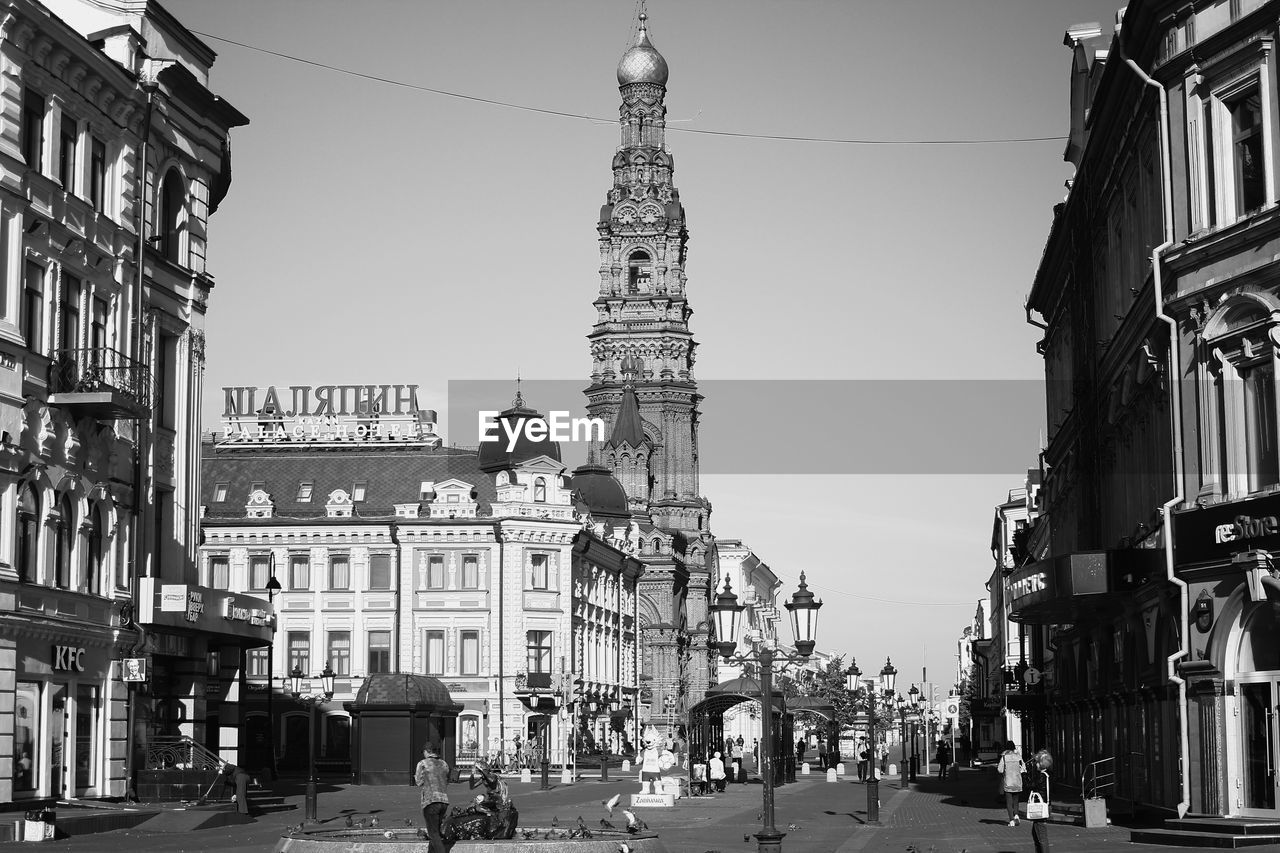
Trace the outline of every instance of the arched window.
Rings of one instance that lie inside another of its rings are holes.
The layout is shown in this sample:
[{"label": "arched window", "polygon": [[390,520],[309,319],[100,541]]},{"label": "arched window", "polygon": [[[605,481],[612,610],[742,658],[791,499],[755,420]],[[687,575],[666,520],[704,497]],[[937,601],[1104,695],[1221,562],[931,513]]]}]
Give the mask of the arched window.
[{"label": "arched window", "polygon": [[652,264],[650,256],[644,250],[636,250],[630,257],[628,263],[628,285],[627,292],[631,294],[646,293],[651,290]]},{"label": "arched window", "polygon": [[544,478],[539,477],[534,480],[533,495],[535,502],[546,502],[546,482]]},{"label": "arched window", "polygon": [[73,507],[70,495],[64,494],[58,503],[59,517],[55,530],[54,554],[55,564],[55,586],[65,589],[70,587],[72,572],[72,557],[75,532]]},{"label": "arched window", "polygon": [[183,211],[186,193],[182,177],[176,169],[170,169],[163,179],[159,195],[160,215],[158,226],[161,238],[161,251],[168,260],[181,264],[180,247],[180,234],[183,218]]},{"label": "arched window", "polygon": [[102,564],[106,546],[105,538],[106,534],[106,527],[103,521],[103,510],[95,505],[90,511],[88,538],[88,547],[85,574],[85,589],[90,593],[99,593],[98,586],[100,582]]},{"label": "arched window", "polygon": [[22,483],[19,488],[17,508],[17,532],[15,562],[20,581],[30,582],[38,579],[37,555],[38,551],[39,521],[39,501],[33,488],[29,483]]}]

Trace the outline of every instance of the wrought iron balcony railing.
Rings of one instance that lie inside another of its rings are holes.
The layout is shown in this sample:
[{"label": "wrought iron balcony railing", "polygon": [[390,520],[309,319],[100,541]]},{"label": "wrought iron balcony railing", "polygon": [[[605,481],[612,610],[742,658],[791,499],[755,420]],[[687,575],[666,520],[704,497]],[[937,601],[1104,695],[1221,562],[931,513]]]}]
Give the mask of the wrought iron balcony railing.
[{"label": "wrought iron balcony railing", "polygon": [[147,416],[151,408],[153,393],[151,372],[145,365],[114,349],[102,348],[71,348],[58,351],[51,361],[49,373],[49,404],[80,408],[91,416],[105,418],[141,418]]}]

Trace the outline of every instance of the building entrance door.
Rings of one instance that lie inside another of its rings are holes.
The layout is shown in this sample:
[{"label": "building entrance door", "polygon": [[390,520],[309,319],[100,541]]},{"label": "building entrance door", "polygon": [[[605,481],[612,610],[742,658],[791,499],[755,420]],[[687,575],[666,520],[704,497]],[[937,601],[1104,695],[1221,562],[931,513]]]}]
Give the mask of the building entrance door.
[{"label": "building entrance door", "polygon": [[1280,739],[1277,730],[1277,704],[1280,700],[1280,679],[1273,676],[1240,683],[1239,690],[1242,760],[1242,814],[1250,816],[1274,817],[1280,815],[1277,809],[1277,765],[1280,761],[1278,750]]}]

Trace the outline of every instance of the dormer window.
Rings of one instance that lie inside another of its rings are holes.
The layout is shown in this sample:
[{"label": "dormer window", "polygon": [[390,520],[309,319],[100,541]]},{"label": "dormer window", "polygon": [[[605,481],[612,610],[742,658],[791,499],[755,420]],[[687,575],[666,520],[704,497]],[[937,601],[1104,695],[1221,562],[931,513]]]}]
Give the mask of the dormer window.
[{"label": "dormer window", "polygon": [[304,482],[300,484],[296,500],[300,503],[306,503],[311,502],[313,490],[313,482]]},{"label": "dormer window", "polygon": [[223,502],[227,501],[229,484],[227,483],[217,483],[214,490],[213,501],[216,502]]},{"label": "dormer window", "polygon": [[546,482],[544,478],[539,477],[535,479],[533,489],[533,500],[536,502],[546,502]]},{"label": "dormer window", "polygon": [[363,481],[359,481],[354,484],[352,496],[352,502],[363,502],[365,499],[367,483]]},{"label": "dormer window", "polygon": [[628,263],[628,285],[627,290],[628,294],[648,293],[651,289],[652,269],[652,262],[650,256],[644,251],[640,250],[632,253]]}]

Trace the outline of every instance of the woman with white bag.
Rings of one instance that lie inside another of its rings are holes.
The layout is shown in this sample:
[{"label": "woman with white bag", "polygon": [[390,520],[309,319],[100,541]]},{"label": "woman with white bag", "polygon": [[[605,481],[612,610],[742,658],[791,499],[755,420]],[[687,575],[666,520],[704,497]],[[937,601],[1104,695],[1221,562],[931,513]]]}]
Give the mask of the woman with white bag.
[{"label": "woman with white bag", "polygon": [[1049,789],[1049,771],[1053,765],[1053,758],[1047,749],[1040,749],[1032,756],[1029,769],[1030,782],[1027,806],[1027,817],[1032,825],[1032,836],[1036,853],[1048,853],[1049,845],[1047,834],[1050,796]]}]

